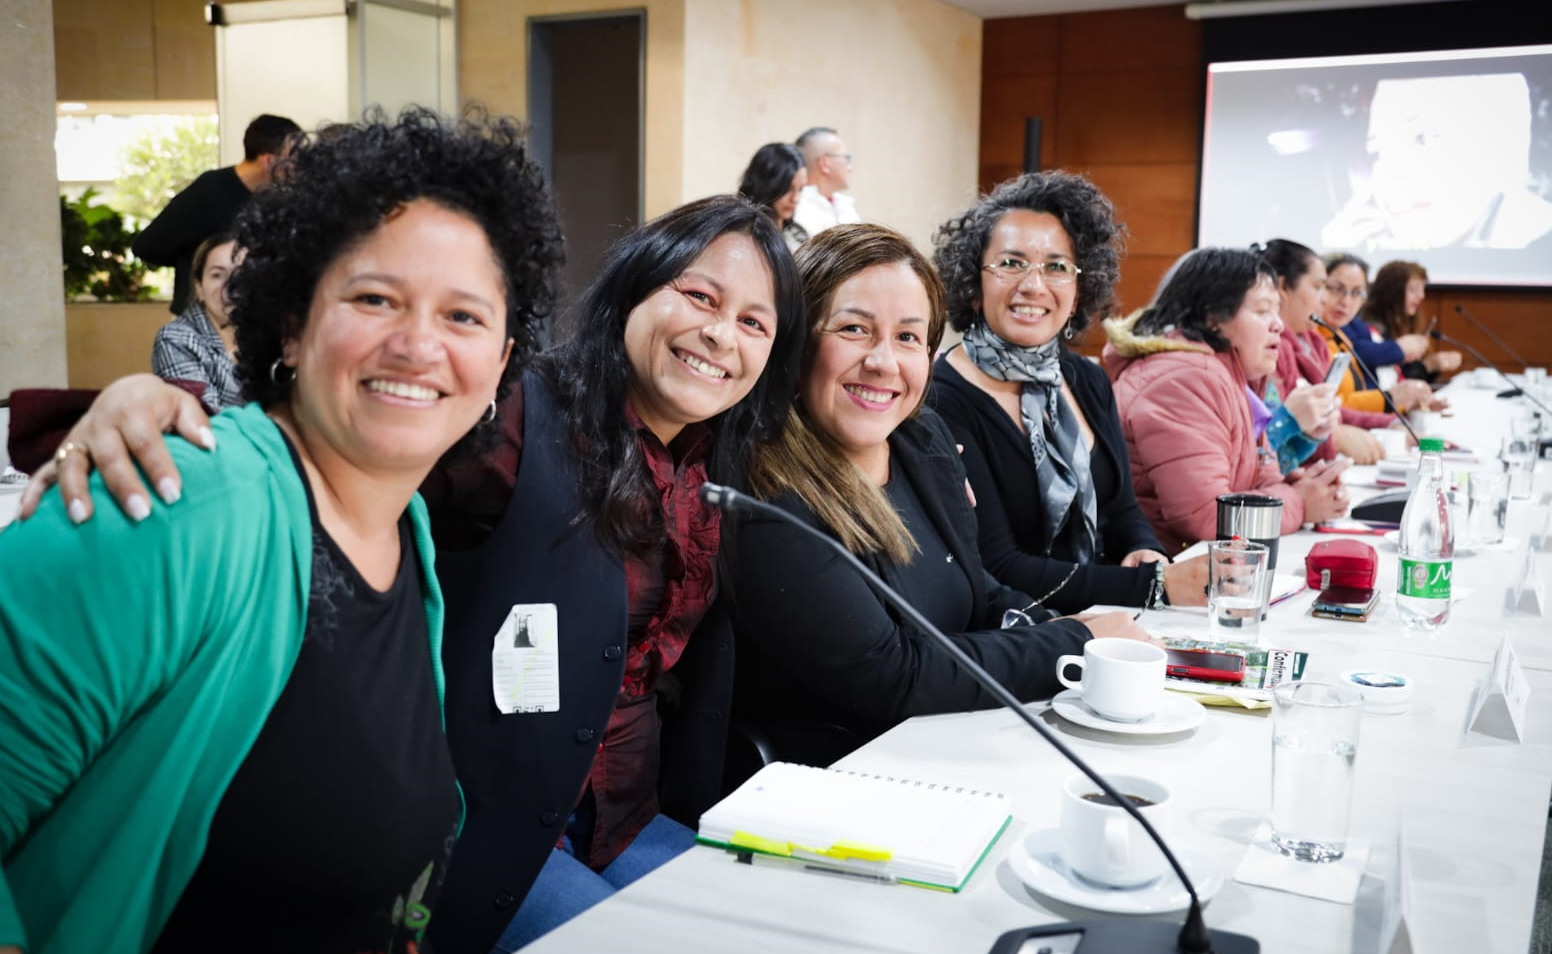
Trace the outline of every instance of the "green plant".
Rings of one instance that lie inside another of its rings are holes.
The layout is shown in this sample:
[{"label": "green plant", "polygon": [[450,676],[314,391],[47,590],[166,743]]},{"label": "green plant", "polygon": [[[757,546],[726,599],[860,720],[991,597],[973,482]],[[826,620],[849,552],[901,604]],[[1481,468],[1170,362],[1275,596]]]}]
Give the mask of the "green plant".
[{"label": "green plant", "polygon": [[173,197],[201,173],[217,166],[219,141],[216,116],[170,116],[167,121],[144,131],[122,148],[119,157],[120,174],[114,185],[114,207],[137,223],[142,225],[154,219]]},{"label": "green plant", "polygon": [[99,193],[89,188],[79,199],[72,201],[61,195],[60,205],[65,294],[71,300],[90,295],[101,301],[141,301],[150,297],[150,290],[143,284],[147,266],[131,254],[130,248],[135,232],[125,227],[123,216],[111,208],[93,202]]}]

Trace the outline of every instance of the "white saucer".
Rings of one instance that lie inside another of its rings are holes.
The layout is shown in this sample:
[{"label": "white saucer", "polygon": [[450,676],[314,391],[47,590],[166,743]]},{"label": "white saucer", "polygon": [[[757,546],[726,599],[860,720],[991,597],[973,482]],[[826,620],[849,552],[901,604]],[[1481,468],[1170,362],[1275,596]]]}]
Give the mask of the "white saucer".
[{"label": "white saucer", "polygon": [[[1182,910],[1189,906],[1190,897],[1171,868],[1153,882],[1134,888],[1109,888],[1086,880],[1072,873],[1060,856],[1060,836],[1058,828],[1034,832],[1009,851],[1008,858],[1012,871],[1029,888],[1052,899],[1092,910],[1124,914],[1156,914]],[[1194,885],[1201,901],[1207,902],[1224,884],[1223,870],[1209,858],[1172,844],[1172,849]]]},{"label": "white saucer", "polygon": [[1181,732],[1197,727],[1205,718],[1206,710],[1199,702],[1189,696],[1161,691],[1159,706],[1150,718],[1132,723],[1115,721],[1098,715],[1084,703],[1080,690],[1066,689],[1051,700],[1051,708],[1061,717],[1076,724],[1103,731],[1125,734],[1146,735]]},{"label": "white saucer", "polygon": [[[1454,556],[1465,556],[1472,555],[1475,551],[1475,547],[1457,541],[1454,548]],[[1393,530],[1385,533],[1382,538],[1394,548],[1399,548],[1399,530]]]}]

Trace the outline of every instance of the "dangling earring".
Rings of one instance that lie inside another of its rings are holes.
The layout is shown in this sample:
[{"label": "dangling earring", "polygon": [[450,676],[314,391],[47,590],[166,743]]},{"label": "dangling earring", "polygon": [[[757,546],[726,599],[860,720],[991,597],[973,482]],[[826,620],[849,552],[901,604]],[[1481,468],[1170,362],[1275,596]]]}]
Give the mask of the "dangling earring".
[{"label": "dangling earring", "polygon": [[496,419],[497,413],[497,408],[496,401],[492,400],[489,405],[485,414],[479,422],[483,425],[489,425]]},{"label": "dangling earring", "polygon": [[1061,333],[1062,337],[1066,340],[1072,340],[1075,335],[1075,330],[1070,323],[1065,324]]},{"label": "dangling earring", "polygon": [[[294,383],[296,377],[296,370],[283,363],[283,358],[276,358],[269,370],[269,377],[272,383],[282,388]],[[282,368],[288,373],[282,381]]]}]

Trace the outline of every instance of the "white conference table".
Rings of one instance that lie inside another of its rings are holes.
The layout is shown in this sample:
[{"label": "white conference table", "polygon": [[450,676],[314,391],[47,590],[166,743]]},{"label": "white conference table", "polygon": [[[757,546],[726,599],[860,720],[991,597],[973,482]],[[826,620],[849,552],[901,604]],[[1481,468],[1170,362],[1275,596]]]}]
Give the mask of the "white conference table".
[{"label": "white conference table", "polygon": [[[1552,781],[1552,629],[1546,618],[1504,614],[1503,594],[1515,552],[1513,546],[1457,558],[1454,584],[1469,591],[1444,629],[1431,635],[1405,632],[1388,595],[1366,625],[1309,618],[1310,592],[1274,607],[1263,627],[1263,643],[1310,652],[1307,680],[1361,667],[1406,674],[1415,686],[1412,706],[1402,715],[1365,715],[1357,760],[1351,836],[1372,842],[1356,903],[1339,904],[1233,881],[1233,872],[1270,807],[1270,722],[1264,710],[1212,709],[1196,730],[1167,736],[1137,737],[1097,732],[1067,723],[1040,703],[1041,718],[1100,771],[1147,773],[1172,787],[1176,808],[1169,836],[1173,844],[1219,864],[1227,881],[1205,909],[1210,926],[1254,935],[1266,954],[1371,951],[1377,944],[1393,840],[1403,819],[1409,854],[1414,944],[1419,952],[1524,953],[1529,943]],[[1009,867],[1009,854],[1058,818],[1060,784],[1075,771],[1011,713],[995,710],[910,719],[838,763],[845,769],[998,789],[1012,795],[1014,821],[962,893],[950,894],[739,863],[722,850],[698,846],[525,949],[536,953],[589,951],[973,952],[986,951],[1001,933],[1020,926],[1115,916],[1073,908],[1028,889]],[[1465,730],[1470,705],[1502,637],[1511,636],[1531,686],[1525,737],[1520,743]],[[1492,393],[1455,387],[1454,416],[1438,422],[1444,434],[1492,461],[1510,414]],[[1205,613],[1165,610],[1142,617],[1150,631],[1180,635],[1205,633]],[[1310,545],[1333,536],[1306,531],[1284,538],[1279,562],[1285,571],[1298,569]],[[1357,537],[1377,547],[1384,593],[1394,592],[1395,547],[1377,537]],[[1518,525],[1546,516],[1542,507],[1517,504]],[[1548,488],[1551,466],[1539,467],[1537,493]],[[1551,584],[1545,555],[1536,569]]]}]

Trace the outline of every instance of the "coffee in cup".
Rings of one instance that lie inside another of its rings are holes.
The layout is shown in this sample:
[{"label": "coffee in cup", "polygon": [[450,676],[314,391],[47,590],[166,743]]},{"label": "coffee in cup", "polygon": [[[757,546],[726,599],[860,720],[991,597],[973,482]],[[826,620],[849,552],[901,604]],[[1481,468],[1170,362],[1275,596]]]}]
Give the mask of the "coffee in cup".
[{"label": "coffee in cup", "polygon": [[[1150,718],[1162,702],[1166,655],[1162,649],[1147,642],[1120,638],[1096,638],[1085,644],[1083,656],[1063,655],[1057,661],[1056,676],[1062,684],[1081,693],[1085,704],[1099,716],[1112,721],[1134,723]],[[1066,672],[1070,665],[1083,669],[1081,681],[1068,680]]]},{"label": "coffee in cup", "polygon": [[[1064,785],[1060,833],[1060,853],[1069,870],[1092,883],[1125,889],[1145,884],[1165,873],[1168,864],[1161,851],[1139,824],[1085,775],[1074,775]],[[1107,776],[1113,788],[1134,804],[1164,838],[1169,816],[1169,790],[1161,784],[1145,777],[1119,774]]]}]

